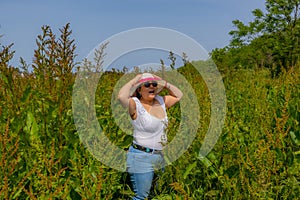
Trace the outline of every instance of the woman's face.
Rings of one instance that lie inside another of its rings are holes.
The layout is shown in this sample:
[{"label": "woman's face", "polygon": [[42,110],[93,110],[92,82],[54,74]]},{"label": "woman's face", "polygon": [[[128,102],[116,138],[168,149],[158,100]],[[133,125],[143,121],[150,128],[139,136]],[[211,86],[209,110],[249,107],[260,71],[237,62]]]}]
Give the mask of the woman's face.
[{"label": "woman's face", "polygon": [[151,81],[143,83],[140,89],[140,93],[142,97],[143,98],[149,100],[154,99],[156,94],[155,91],[157,87],[157,82],[155,81]]}]

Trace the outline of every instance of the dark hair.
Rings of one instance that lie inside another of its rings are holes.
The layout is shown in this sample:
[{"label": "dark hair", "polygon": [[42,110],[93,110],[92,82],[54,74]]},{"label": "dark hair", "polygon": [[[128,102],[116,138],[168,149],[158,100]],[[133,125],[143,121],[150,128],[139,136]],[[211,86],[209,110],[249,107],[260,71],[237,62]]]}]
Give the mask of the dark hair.
[{"label": "dark hair", "polygon": [[139,91],[141,88],[142,87],[138,87],[135,92],[136,93],[136,97],[139,99],[142,97]]}]

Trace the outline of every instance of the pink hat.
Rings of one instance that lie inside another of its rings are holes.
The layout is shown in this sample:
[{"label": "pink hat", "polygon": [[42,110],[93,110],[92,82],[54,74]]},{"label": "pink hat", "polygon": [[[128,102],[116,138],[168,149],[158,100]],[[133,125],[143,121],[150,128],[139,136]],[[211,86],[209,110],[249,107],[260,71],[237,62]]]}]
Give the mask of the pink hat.
[{"label": "pink hat", "polygon": [[144,83],[148,81],[157,81],[158,85],[156,90],[156,94],[160,92],[163,88],[165,84],[165,80],[164,82],[161,78],[153,76],[151,73],[143,73],[139,80],[131,87],[130,92],[130,96],[132,96],[136,90],[138,88]]}]

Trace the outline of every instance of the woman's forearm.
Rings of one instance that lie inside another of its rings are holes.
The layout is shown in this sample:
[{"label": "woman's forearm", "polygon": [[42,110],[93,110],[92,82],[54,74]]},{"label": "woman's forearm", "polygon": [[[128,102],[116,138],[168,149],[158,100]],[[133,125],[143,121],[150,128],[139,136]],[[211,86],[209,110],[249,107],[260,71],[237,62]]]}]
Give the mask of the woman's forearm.
[{"label": "woman's forearm", "polygon": [[120,90],[118,94],[118,99],[122,105],[124,107],[128,107],[129,103],[130,95],[130,90],[133,85],[137,82],[140,77],[140,75],[137,75],[137,76],[125,84]]},{"label": "woman's forearm", "polygon": [[175,86],[170,83],[166,82],[165,86],[164,88],[168,90],[169,94],[170,95],[177,98],[178,100],[178,101],[182,98],[183,94],[181,90]]}]

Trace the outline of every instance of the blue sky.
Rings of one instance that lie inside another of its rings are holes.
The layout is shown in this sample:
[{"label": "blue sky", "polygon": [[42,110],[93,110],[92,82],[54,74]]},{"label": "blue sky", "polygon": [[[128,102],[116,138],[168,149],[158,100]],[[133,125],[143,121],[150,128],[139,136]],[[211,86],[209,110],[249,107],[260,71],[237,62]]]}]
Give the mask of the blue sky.
[{"label": "blue sky", "polygon": [[249,0],[245,1],[237,0],[131,0],[116,0],[104,1],[100,0],[82,1],[53,0],[49,1],[37,0],[1,0],[0,5],[0,35],[4,36],[0,38],[1,45],[15,44],[12,49],[16,51],[14,58],[11,63],[16,66],[19,65],[18,61],[20,57],[24,58],[29,65],[32,61],[33,51],[36,47],[35,42],[37,35],[41,34],[41,26],[45,25],[49,25],[54,33],[59,34],[58,29],[69,23],[73,32],[72,37],[75,41],[77,48],[77,60],[80,61],[87,56],[90,51],[101,42],[115,34],[134,28],[149,27],[161,27],[175,30],[187,35],[195,40],[205,48],[209,52],[215,48],[220,48],[226,46],[230,40],[229,31],[234,29],[231,21],[238,19],[246,23],[253,20],[252,11],[257,8],[264,10],[264,0]]}]

